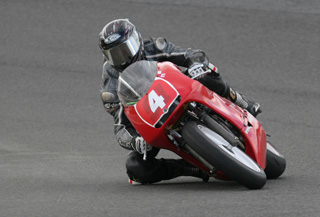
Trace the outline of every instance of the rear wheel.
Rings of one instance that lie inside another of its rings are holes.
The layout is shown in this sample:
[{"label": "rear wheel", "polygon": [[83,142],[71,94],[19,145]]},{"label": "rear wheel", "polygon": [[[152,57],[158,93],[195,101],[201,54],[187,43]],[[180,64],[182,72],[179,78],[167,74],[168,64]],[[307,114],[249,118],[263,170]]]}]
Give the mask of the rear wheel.
[{"label": "rear wheel", "polygon": [[267,165],[265,169],[265,172],[268,179],[275,179],[282,175],[285,170],[286,166],[286,161],[283,155],[282,155],[278,152],[274,146],[274,145],[269,142],[267,142]]},{"label": "rear wheel", "polygon": [[203,124],[193,121],[191,121],[186,123],[182,131],[182,135],[184,139],[191,148],[204,159],[212,165],[218,170],[225,174],[230,178],[247,187],[251,189],[260,189],[265,185],[266,181],[266,176],[264,171],[258,166],[256,162],[251,159],[248,155],[238,148],[230,145],[226,140]]}]

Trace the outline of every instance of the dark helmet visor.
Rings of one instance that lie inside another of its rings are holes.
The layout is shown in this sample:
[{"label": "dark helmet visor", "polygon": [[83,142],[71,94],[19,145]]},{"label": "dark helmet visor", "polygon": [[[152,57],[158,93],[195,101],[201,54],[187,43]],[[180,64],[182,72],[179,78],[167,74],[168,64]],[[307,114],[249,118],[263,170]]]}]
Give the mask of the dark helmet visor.
[{"label": "dark helmet visor", "polygon": [[122,65],[126,63],[134,57],[138,52],[140,48],[141,42],[140,42],[138,33],[135,30],[130,37],[124,42],[114,47],[107,50],[103,50],[104,53],[107,60],[110,64],[114,66],[118,66]]}]

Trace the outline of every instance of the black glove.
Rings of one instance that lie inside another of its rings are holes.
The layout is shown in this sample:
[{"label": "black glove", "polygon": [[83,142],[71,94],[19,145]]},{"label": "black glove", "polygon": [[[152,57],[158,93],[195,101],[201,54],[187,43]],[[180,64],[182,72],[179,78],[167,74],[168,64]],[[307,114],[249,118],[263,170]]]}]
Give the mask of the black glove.
[{"label": "black glove", "polygon": [[140,154],[144,154],[146,150],[147,151],[150,151],[152,148],[152,146],[148,145],[144,139],[140,136],[139,136],[135,138],[135,145],[134,150],[140,153]]}]

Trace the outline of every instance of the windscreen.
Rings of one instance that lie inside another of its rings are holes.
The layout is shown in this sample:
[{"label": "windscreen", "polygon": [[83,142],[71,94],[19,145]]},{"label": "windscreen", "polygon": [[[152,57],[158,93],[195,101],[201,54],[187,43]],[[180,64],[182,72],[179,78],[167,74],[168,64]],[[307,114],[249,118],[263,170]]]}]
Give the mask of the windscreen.
[{"label": "windscreen", "polygon": [[120,100],[122,104],[127,105],[132,105],[137,103],[147,92],[151,86],[156,76],[157,68],[156,62],[143,60],[132,64],[128,67],[120,74],[118,84],[118,95]]}]

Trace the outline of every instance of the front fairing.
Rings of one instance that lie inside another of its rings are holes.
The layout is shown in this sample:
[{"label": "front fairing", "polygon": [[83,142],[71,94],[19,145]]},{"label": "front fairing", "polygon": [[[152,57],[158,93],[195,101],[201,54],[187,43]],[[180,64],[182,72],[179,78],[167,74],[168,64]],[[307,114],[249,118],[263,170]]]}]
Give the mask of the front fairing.
[{"label": "front fairing", "polygon": [[[120,100],[124,107],[124,111],[129,120],[137,131],[145,140],[149,144],[156,147],[170,149],[170,147],[164,147],[167,139],[167,126],[175,122],[183,111],[182,104],[180,104],[180,93],[171,83],[173,79],[177,81],[180,79],[190,79],[181,73],[175,65],[171,63],[158,63],[150,61],[140,61],[133,64],[120,74],[118,86],[118,95]],[[183,95],[186,97],[191,90],[188,86],[182,87],[185,80],[181,80],[182,84],[177,85]]]}]

